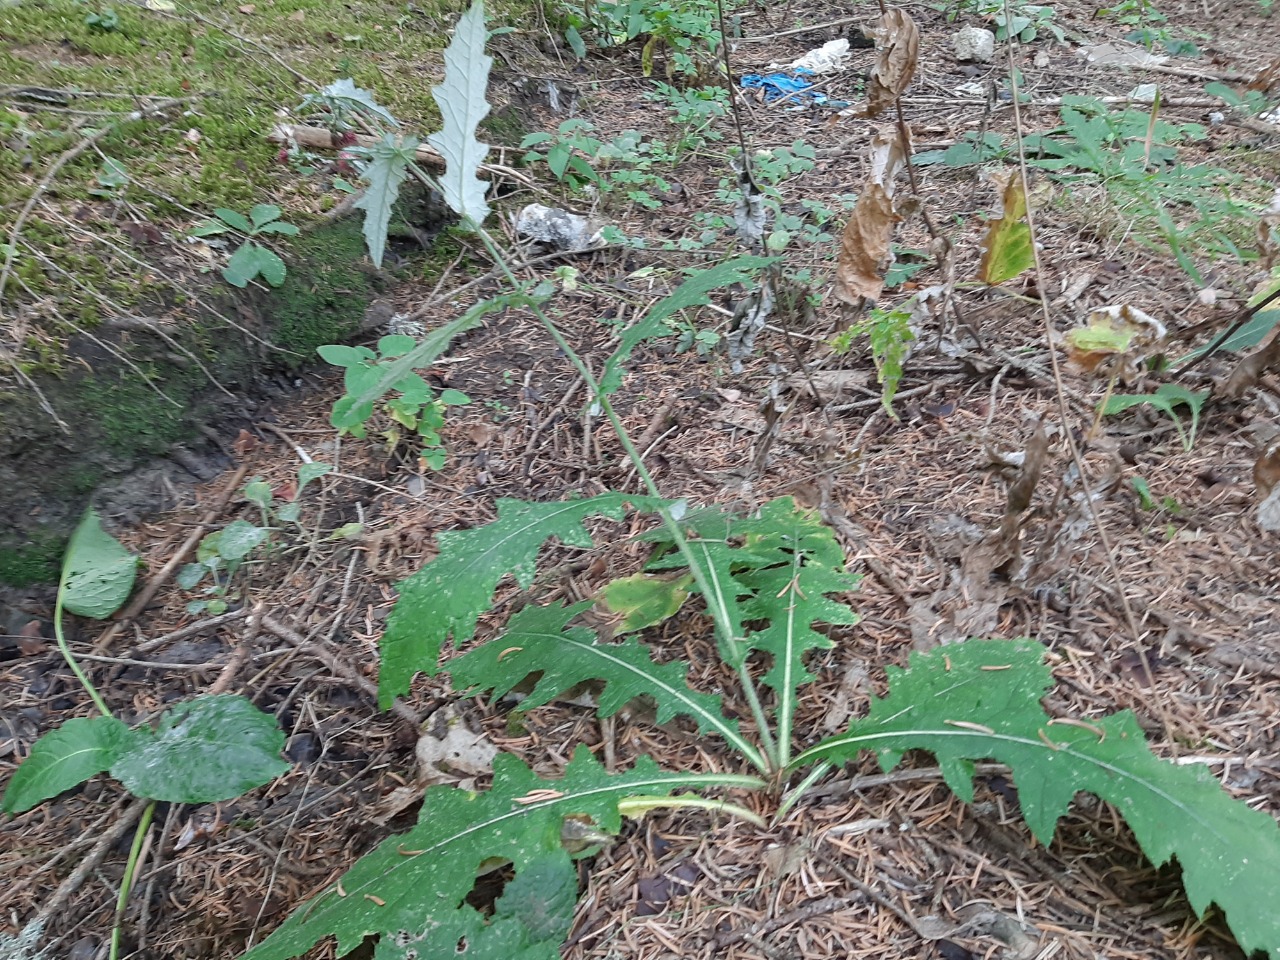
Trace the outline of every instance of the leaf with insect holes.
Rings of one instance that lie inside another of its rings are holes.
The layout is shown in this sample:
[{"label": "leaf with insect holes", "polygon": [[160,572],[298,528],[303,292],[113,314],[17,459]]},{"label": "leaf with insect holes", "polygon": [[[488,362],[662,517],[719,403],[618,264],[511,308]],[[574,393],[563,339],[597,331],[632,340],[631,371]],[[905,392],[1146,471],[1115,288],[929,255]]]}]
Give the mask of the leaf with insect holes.
[{"label": "leaf with insect holes", "polygon": [[363,195],[355,202],[354,207],[366,211],[363,230],[370,257],[375,267],[381,268],[384,255],[391,214],[401,186],[408,174],[408,164],[413,161],[418,140],[412,136],[399,139],[387,132],[380,141],[369,148],[369,161],[362,171],[362,176],[369,184]]},{"label": "leaf with insect holes", "polygon": [[432,94],[441,111],[443,125],[441,130],[427,138],[427,142],[436,149],[445,160],[446,168],[439,181],[445,201],[454,212],[479,227],[490,212],[485,197],[488,185],[475,175],[490,149],[477,140],[475,134],[479,124],[491,109],[485,98],[492,59],[483,52],[487,37],[482,0],[474,0],[470,9],[458,20],[453,39],[444,54],[445,66],[444,82],[432,88]]},{"label": "leaf with insect holes", "polygon": [[63,564],[61,592],[62,605],[71,614],[104,620],[117,611],[128,598],[136,578],[137,558],[103,529],[95,510],[88,509],[71,537]]},{"label": "leaf with insect holes", "polygon": [[1021,177],[1015,172],[1009,176],[1002,189],[1000,206],[996,214],[987,224],[979,270],[979,280],[990,285],[995,285],[1016,277],[1034,265],[1035,257],[1030,228],[1027,218],[1027,200]]},{"label": "leaf with insect holes", "polygon": [[[390,837],[356,863],[343,877],[296,911],[266,939],[243,956],[242,960],[285,960],[299,955],[327,936],[335,937],[338,956],[349,953],[369,937],[377,938],[375,953],[379,960],[456,956],[463,944],[463,956],[497,960],[557,960],[573,916],[562,900],[576,888],[576,872],[564,837],[566,820],[587,820],[604,834],[616,834],[622,825],[618,802],[633,795],[667,795],[680,787],[759,786],[756,778],[726,774],[663,773],[648,757],[640,757],[633,769],[610,775],[585,746],[579,746],[560,779],[541,779],[511,754],[495,757],[493,787],[478,794],[445,785],[427,790],[418,823],[411,831]],[[505,884],[512,902],[497,901],[490,919],[466,902],[479,873],[505,863],[515,876]]]},{"label": "leaf with insect holes", "polygon": [[910,85],[917,66],[919,47],[919,31],[913,19],[902,9],[888,8],[870,32],[876,43],[877,57],[869,76],[868,101],[864,116],[875,117],[894,104]]},{"label": "leaf with insect holes", "polygon": [[538,552],[552,536],[569,546],[592,547],[592,539],[583,522],[589,517],[621,518],[627,504],[654,511],[667,503],[649,497],[610,493],[568,502],[530,503],[509,499],[498,500],[498,519],[473,529],[443,531],[437,536],[438,556],[399,585],[400,596],[391,613],[380,646],[382,656],[379,677],[379,705],[385,710],[396,697],[406,692],[415,672],[436,673],[441,647],[452,637],[457,645],[472,639],[479,615],[489,607],[499,581],[510,572],[526,590],[533,582]]},{"label": "leaf with insect holes", "polygon": [[135,736],[123,722],[109,715],[90,718],[73,718],[40,737],[33,746],[29,755],[13,774],[5,790],[0,810],[12,814],[22,812],[79,784],[93,776],[109,769],[123,753],[127,752]]},{"label": "leaf with insect holes", "polygon": [[1280,911],[1275,910],[1275,891],[1280,888],[1280,828],[1272,817],[1230,797],[1202,764],[1174,764],[1153,755],[1133,714],[1127,711],[1089,722],[1050,718],[1038,702],[1054,680],[1044,661],[1045,649],[1032,641],[972,640],[911,656],[908,670],[889,667],[889,695],[873,701],[868,715],[841,733],[795,757],[792,768],[820,760],[837,763],[853,761],[863,749],[877,752],[883,770],[892,770],[909,750],[927,750],[935,755],[948,786],[967,803],[973,801],[974,760],[993,759],[1011,767],[1023,814],[1034,835],[1047,846],[1077,792],[1087,791],[1114,805],[1133,832],[1145,854],[1157,867],[1177,858],[1190,903],[1199,916],[1216,903],[1245,953],[1256,950],[1280,960]]},{"label": "leaf with insect holes", "polygon": [[535,687],[522,702],[522,710],[548,703],[558,695],[589,679],[606,683],[596,698],[600,716],[612,716],[640,695],[651,697],[657,708],[657,723],[664,723],[681,714],[692,719],[701,733],[716,733],[735,746],[751,750],[739,734],[736,722],[723,716],[718,696],[692,691],[686,681],[688,665],[679,661],[657,664],[648,649],[634,637],[620,643],[603,643],[586,627],[569,627],[569,622],[591,606],[590,601],[572,606],[527,606],[512,617],[503,635],[450,660],[446,666],[455,688],[474,694],[492,689],[494,696],[503,696],[532,673],[540,675]]}]

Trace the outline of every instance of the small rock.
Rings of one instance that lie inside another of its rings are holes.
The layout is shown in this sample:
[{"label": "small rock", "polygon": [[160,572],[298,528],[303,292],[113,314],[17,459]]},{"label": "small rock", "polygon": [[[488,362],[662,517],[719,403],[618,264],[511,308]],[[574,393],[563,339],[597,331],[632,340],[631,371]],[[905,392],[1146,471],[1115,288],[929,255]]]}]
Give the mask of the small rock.
[{"label": "small rock", "polygon": [[952,39],[954,55],[958,61],[990,62],[995,56],[995,36],[991,31],[976,27],[964,27],[955,34]]},{"label": "small rock", "polygon": [[600,242],[599,231],[589,219],[559,208],[550,208],[540,204],[530,204],[522,209],[517,216],[515,227],[520,238],[547,245],[556,250],[569,252],[590,249]]}]

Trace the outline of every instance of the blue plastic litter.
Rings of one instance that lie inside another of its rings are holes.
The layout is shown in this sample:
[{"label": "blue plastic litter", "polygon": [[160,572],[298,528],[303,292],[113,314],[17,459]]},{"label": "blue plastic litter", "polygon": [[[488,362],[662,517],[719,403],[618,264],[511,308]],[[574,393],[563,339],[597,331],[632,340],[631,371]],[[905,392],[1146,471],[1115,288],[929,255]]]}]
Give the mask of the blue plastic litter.
[{"label": "blue plastic litter", "polygon": [[813,83],[805,78],[814,76],[813,72],[802,68],[796,70],[766,74],[745,74],[740,79],[740,85],[746,89],[757,89],[762,91],[764,100],[770,102],[786,97],[800,105],[806,102],[837,107],[845,107],[847,102],[832,100],[822,93],[812,89]]}]

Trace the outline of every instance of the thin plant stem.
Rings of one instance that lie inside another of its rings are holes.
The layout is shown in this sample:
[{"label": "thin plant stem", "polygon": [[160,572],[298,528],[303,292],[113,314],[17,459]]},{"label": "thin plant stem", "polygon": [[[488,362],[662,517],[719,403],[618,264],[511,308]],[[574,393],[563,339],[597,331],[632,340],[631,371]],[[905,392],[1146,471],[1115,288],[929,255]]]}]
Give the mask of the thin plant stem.
[{"label": "thin plant stem", "polygon": [[793,806],[807,794],[810,788],[830,770],[832,765],[827,761],[822,761],[811,770],[800,783],[785,795],[773,817],[773,822],[776,824],[781,822]]},{"label": "thin plant stem", "polygon": [[109,960],[118,960],[121,931],[125,908],[133,883],[144,839],[149,828],[157,802],[152,799],[144,809],[136,829],[118,894],[110,946]]},{"label": "thin plant stem", "polygon": [[618,803],[619,812],[624,816],[635,818],[655,809],[698,808],[731,815],[747,821],[765,830],[768,825],[764,818],[740,805],[694,795],[683,796],[640,796],[628,797]]},{"label": "thin plant stem", "polygon": [[[550,317],[535,304],[530,304],[530,309],[588,386],[593,399],[600,407],[650,496],[661,500],[661,492],[599,382]],[[741,639],[735,636],[723,595],[711,588],[710,581],[678,523],[667,508],[663,507],[656,510],[677,548],[688,564],[691,573],[706,602],[726,651],[735,652]],[[744,739],[735,744],[753,765],[770,775],[778,768],[778,749],[764,709],[748,669],[745,656],[733,655],[733,664],[742,681],[743,691],[759,732],[764,756]],[[518,282],[491,236],[473,223],[482,242],[513,286]]]},{"label": "thin plant stem", "polygon": [[54,617],[54,629],[57,645],[64,659],[73,673],[90,697],[101,714],[108,717],[112,715],[104,700],[88,677],[80,667],[74,658],[65,639],[62,620],[64,597],[67,579],[70,573],[70,565],[65,563],[55,602]]}]

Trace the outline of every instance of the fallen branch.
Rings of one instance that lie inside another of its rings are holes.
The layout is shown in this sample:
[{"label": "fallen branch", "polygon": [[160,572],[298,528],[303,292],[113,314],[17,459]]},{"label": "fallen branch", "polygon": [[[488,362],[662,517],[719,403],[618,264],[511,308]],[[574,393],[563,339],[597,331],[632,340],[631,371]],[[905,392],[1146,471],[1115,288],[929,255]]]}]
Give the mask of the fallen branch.
[{"label": "fallen branch", "polygon": [[[347,144],[340,143],[327,128],[296,124],[277,124],[267,137],[271,142],[296,145],[313,150],[339,150],[348,145],[369,148],[380,142],[380,138],[354,133],[354,142]],[[446,161],[436,150],[422,142],[415,150],[415,162],[437,169],[443,169]],[[532,185],[528,177],[511,167],[501,164],[482,164],[477,167],[480,171],[499,175]]]}]

